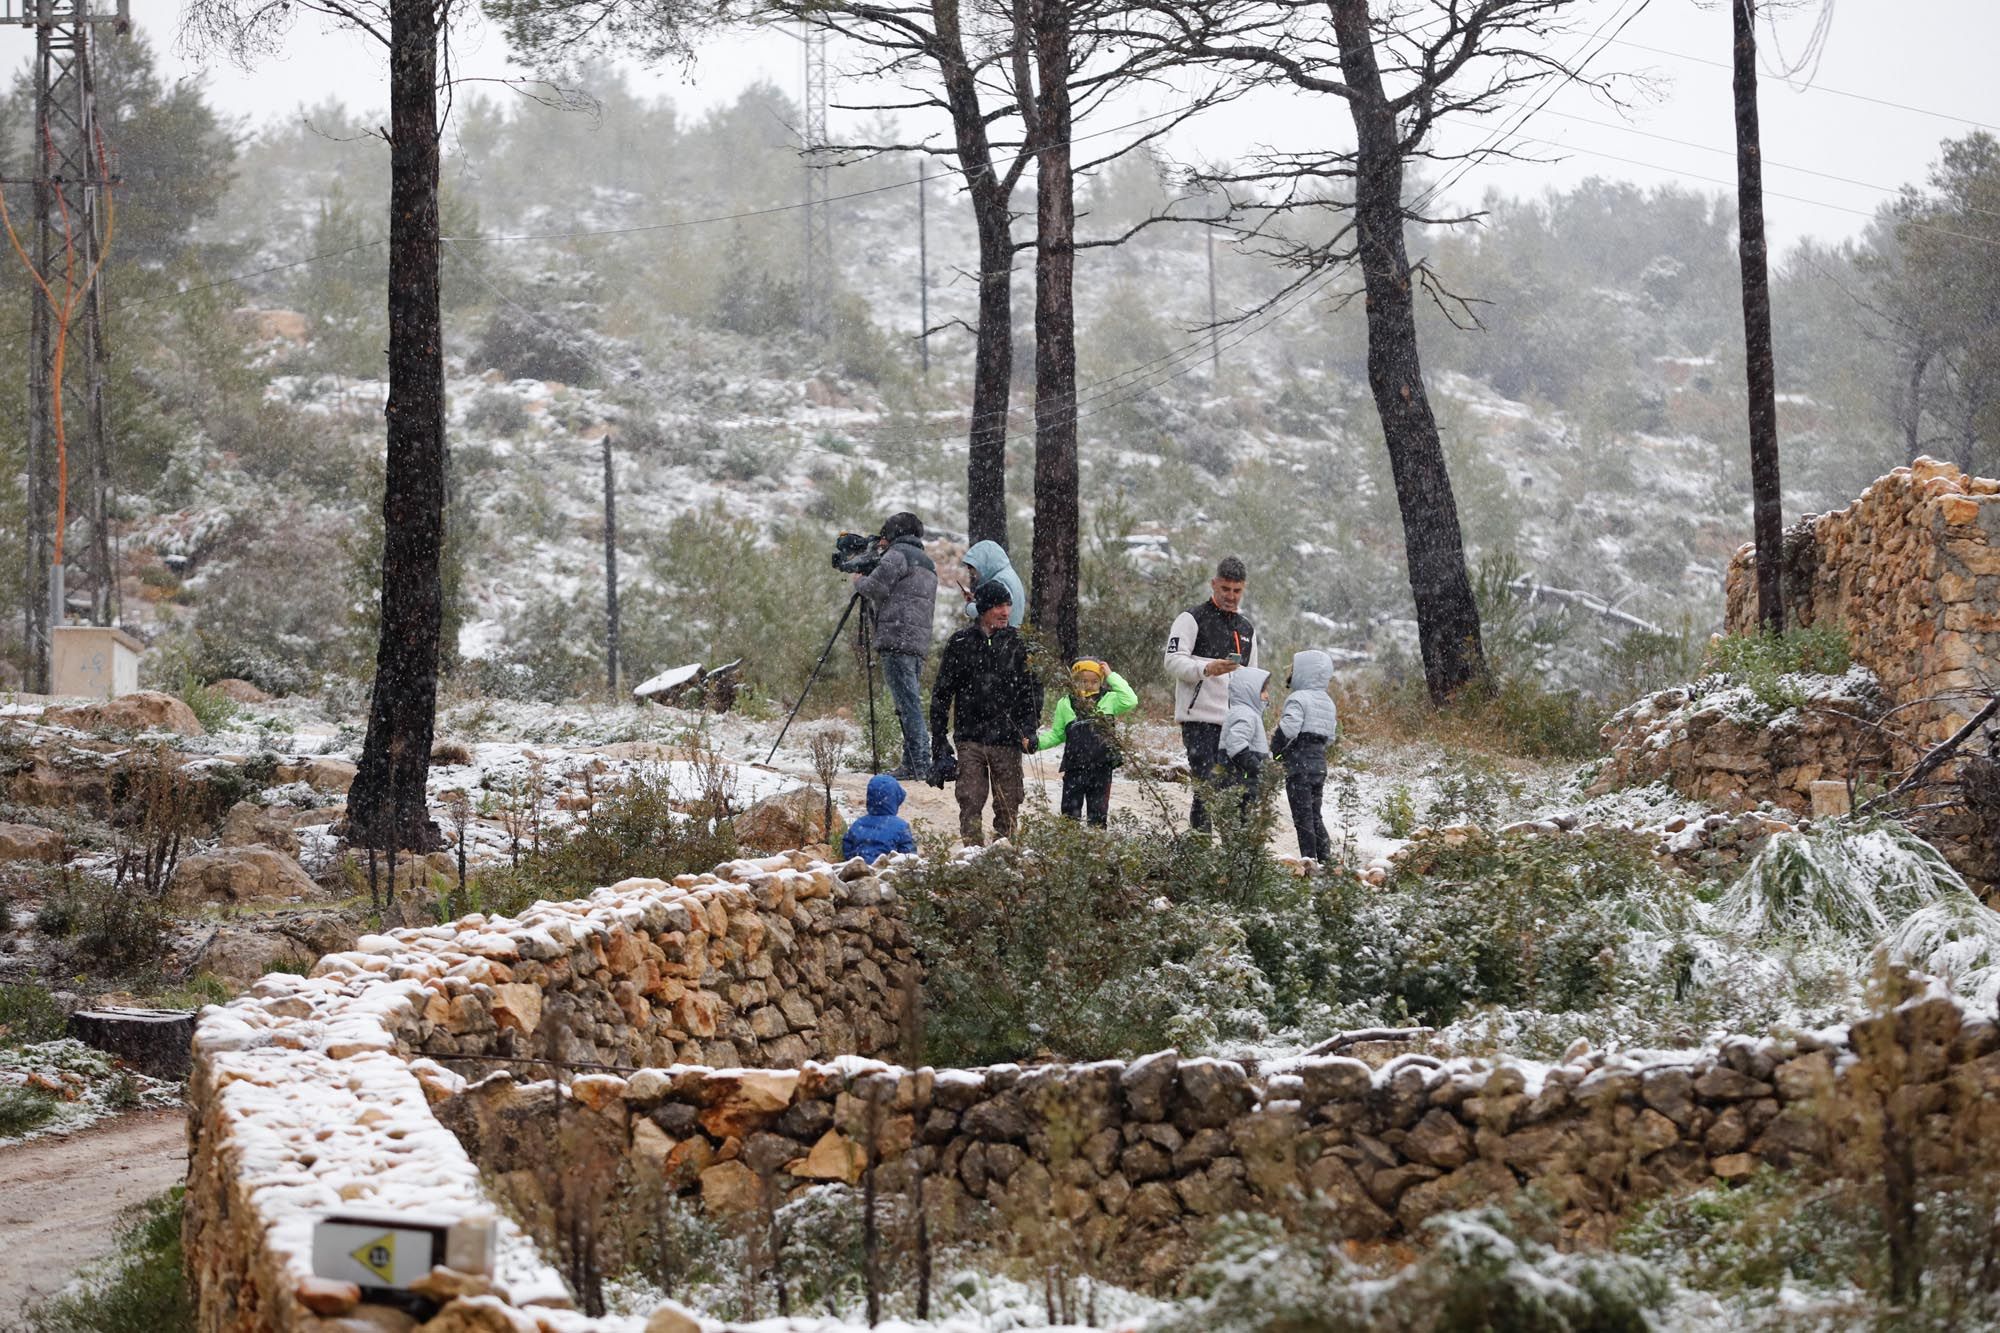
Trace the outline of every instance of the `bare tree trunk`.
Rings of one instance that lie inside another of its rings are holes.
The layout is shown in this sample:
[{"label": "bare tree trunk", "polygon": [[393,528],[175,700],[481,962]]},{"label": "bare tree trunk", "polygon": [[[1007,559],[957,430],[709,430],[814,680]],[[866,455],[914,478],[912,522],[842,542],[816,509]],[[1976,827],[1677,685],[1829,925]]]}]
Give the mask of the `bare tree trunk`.
[{"label": "bare tree trunk", "polygon": [[1079,552],[1079,488],[1074,307],[1075,219],[1071,147],[1071,17],[1067,0],[1034,0],[1033,21],[1037,79],[1035,128],[1037,140],[1036,393],[1036,437],[1031,622],[1055,639],[1066,662],[1078,651]]},{"label": "bare tree trunk", "polygon": [[390,12],[390,102],[391,174],[388,295],[389,351],[383,564],[378,651],[368,730],[349,802],[349,841],[370,847],[429,849],[438,841],[429,826],[425,788],[433,734],[442,610],[441,565],[445,479],[443,368],[441,342],[437,96],[438,0],[394,0]]},{"label": "bare tree trunk", "polygon": [[1731,0],[1734,32],[1734,90],[1738,156],[1740,263],[1744,315],[1753,515],[1759,625],[1767,631],[1780,632],[1784,629],[1782,550],[1782,511],[1775,396],[1775,376],[1761,182],[1761,154],[1757,99],[1754,0]]},{"label": "bare tree trunk", "polygon": [[1904,410],[1904,425],[1907,462],[1913,464],[1920,455],[1920,423],[1922,412],[1922,384],[1930,357],[1926,350],[1913,351],[1907,387],[1907,394]]},{"label": "bare tree trunk", "polygon": [[1013,369],[1011,282],[1014,249],[1009,201],[1014,177],[1002,180],[995,169],[977,77],[966,58],[957,0],[933,0],[939,66],[952,119],[958,158],[973,209],[979,244],[979,296],[975,338],[975,357],[967,472],[967,525],[970,543],[988,539],[1007,547],[1006,461],[1007,419]]},{"label": "bare tree trunk", "polygon": [[1355,214],[1358,252],[1366,291],[1369,382],[1387,445],[1404,532],[1407,563],[1429,696],[1441,706],[1465,685],[1486,677],[1479,617],[1466,564],[1462,532],[1438,428],[1428,398],[1419,354],[1410,268],[1404,236],[1403,189],[1404,164],[1396,115],[1386,95],[1375,54],[1367,0],[1332,0],[1333,20],[1356,133]]}]

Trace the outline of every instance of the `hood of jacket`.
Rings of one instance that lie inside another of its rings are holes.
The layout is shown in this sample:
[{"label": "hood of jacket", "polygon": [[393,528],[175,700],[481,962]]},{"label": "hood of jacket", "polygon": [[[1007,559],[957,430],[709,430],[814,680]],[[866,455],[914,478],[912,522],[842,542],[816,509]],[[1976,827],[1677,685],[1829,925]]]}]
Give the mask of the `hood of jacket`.
[{"label": "hood of jacket", "polygon": [[1011,568],[1011,563],[1005,550],[991,539],[977,542],[964,553],[963,562],[973,567],[980,583],[992,580],[1003,570]]},{"label": "hood of jacket", "polygon": [[870,816],[894,816],[906,799],[905,790],[897,779],[890,774],[882,773],[872,777],[866,788],[866,809]]},{"label": "hood of jacket", "polygon": [[1224,677],[1228,683],[1228,701],[1231,708],[1244,706],[1261,712],[1263,707],[1261,695],[1269,679],[1269,672],[1260,668],[1240,667]]},{"label": "hood of jacket", "polygon": [[1305,650],[1295,655],[1292,662],[1290,688],[1303,691],[1326,691],[1333,677],[1333,663],[1329,654],[1318,650]]}]

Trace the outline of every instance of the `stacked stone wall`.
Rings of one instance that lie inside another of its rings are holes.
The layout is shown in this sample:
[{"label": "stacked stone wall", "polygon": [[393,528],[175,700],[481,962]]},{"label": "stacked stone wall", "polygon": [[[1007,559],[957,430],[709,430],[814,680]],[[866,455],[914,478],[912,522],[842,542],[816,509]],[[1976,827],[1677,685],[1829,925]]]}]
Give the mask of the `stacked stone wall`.
[{"label": "stacked stone wall", "polygon": [[[203,1330],[377,1330],[385,1324],[344,1322],[353,1297],[311,1279],[312,1219],[357,1208],[469,1221],[500,1235],[501,1271],[475,1284],[479,1301],[505,1301],[551,1328],[623,1328],[556,1312],[568,1302],[560,1281],[486,1193],[477,1166],[429,1108],[464,1085],[464,1073],[506,1068],[527,1071],[676,1058],[749,1065],[898,1052],[916,978],[914,956],[889,886],[859,861],[835,868],[796,854],[726,864],[710,875],[627,881],[575,902],[538,903],[514,919],[471,916],[453,924],[364,937],[353,951],[324,957],[309,978],[273,973],[232,1004],[205,1010],[196,1031],[190,1086],[190,1164],[185,1235]],[[535,1329],[534,1321],[490,1327]]]},{"label": "stacked stone wall", "polygon": [[[1967,476],[1949,463],[1925,458],[1880,478],[1844,509],[1807,519],[1786,533],[1784,582],[1787,625],[1832,625],[1844,628],[1854,659],[1874,672],[1918,744],[1942,741],[1969,718],[1966,696],[2000,671],[2000,480]],[[1733,557],[1726,580],[1726,626],[1732,634],[1756,631],[1755,550],[1746,544]]]},{"label": "stacked stone wall", "polygon": [[[1537,1194],[1577,1239],[1602,1238],[1634,1198],[1838,1153],[1826,1127],[1868,1121],[1860,1097],[1898,1117],[1923,1171],[1947,1170],[1960,1148],[2000,1132],[2000,1027],[1933,995],[1841,1031],[1673,1054],[1583,1055],[1552,1068],[1404,1055],[1378,1069],[1336,1056],[1258,1065],[1162,1054],[1129,1063],[912,1071],[830,1048],[839,1035],[881,1046],[903,1040],[902,926],[891,886],[869,870],[774,856],[674,885],[639,880],[507,918],[369,937],[302,977],[274,973],[233,1004],[204,1010],[194,1042],[186,1242],[204,1331],[304,1333],[689,1333],[698,1326],[670,1307],[645,1318],[586,1318],[569,1309],[563,1283],[501,1205],[544,1219],[553,1194],[596,1204],[648,1183],[722,1213],[744,1213],[825,1181],[857,1182],[872,1165],[878,1195],[899,1198],[919,1182],[941,1236],[990,1226],[1076,1238],[1075,1250],[1138,1282],[1169,1279],[1189,1260],[1209,1219],[1240,1208],[1290,1213],[1312,1201],[1354,1238],[1402,1237],[1435,1213]],[[425,1320],[357,1302],[358,1289],[311,1275],[313,1221],[349,1212],[413,1214],[495,1235],[499,1257],[491,1272],[439,1268],[424,1285],[441,1308]],[[576,1066],[643,1049],[708,1050],[712,1040],[766,1061],[803,1043],[837,1059],[778,1069],[687,1066],[582,1073]],[[817,1010],[794,1009],[787,1032],[738,1039],[736,1003],[772,1008],[772,990],[730,989],[787,972]],[[713,997],[714,1037],[699,1036],[655,973]],[[538,1040],[559,1015],[560,1050],[516,1045]]]},{"label": "stacked stone wall", "polygon": [[[1549,1069],[1405,1055],[1378,1069],[1344,1057],[1298,1059],[1262,1070],[1233,1061],[1155,1055],[1130,1063],[945,1071],[880,1068],[859,1062],[753,1075],[673,1068],[577,1080],[567,1094],[497,1076],[443,1101],[438,1109],[490,1175],[575,1192],[582,1161],[606,1173],[586,1195],[606,1199],[683,1192],[712,1211],[757,1213],[816,1183],[858,1183],[875,1147],[878,1197],[910,1200],[918,1171],[931,1225],[939,1234],[996,1227],[1019,1236],[1040,1219],[1058,1218],[1119,1279],[1150,1284],[1181,1272],[1213,1219],[1238,1210],[1290,1214],[1308,1202],[1354,1240],[1412,1236],[1433,1215],[1536,1195],[1575,1240],[1605,1242],[1635,1199],[1799,1164],[1827,1152],[1825,1125],[1845,1081],[1893,1069],[1890,1084],[1921,1088],[1935,1137],[1923,1151],[1946,1154],[2000,1086],[2000,1029],[1934,997],[1839,1033],[1774,1041],[1730,1040],[1718,1049],[1665,1055],[1584,1056]],[[559,1140],[586,1146],[555,1162],[540,1148]]]}]

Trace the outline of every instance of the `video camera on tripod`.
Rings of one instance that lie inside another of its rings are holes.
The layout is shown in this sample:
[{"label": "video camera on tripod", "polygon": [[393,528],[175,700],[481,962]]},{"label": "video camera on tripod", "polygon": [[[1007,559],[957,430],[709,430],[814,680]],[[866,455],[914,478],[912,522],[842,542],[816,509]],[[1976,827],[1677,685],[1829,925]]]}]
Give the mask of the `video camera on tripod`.
[{"label": "video camera on tripod", "polygon": [[833,568],[845,573],[866,575],[878,567],[883,555],[880,536],[844,531],[836,535],[830,562]]},{"label": "video camera on tripod", "polygon": [[[858,590],[853,593],[820,654],[767,757],[770,763],[831,653],[851,615],[860,607],[858,647],[868,682],[869,736],[871,771],[881,768],[877,745],[875,711],[875,658],[872,642],[872,609]],[[864,576],[873,572],[882,560],[887,543],[881,535],[842,531],[836,535],[830,558],[831,568],[846,574]]]}]

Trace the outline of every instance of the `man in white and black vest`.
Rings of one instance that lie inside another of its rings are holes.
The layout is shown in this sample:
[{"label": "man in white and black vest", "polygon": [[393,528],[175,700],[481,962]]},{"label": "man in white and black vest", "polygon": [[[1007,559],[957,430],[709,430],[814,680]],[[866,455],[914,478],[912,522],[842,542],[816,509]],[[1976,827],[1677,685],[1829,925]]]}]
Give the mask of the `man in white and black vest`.
[{"label": "man in white and black vest", "polygon": [[[1207,783],[1215,767],[1223,722],[1228,709],[1228,691],[1222,677],[1242,666],[1259,666],[1254,626],[1240,612],[1248,573],[1241,558],[1230,556],[1220,561],[1210,585],[1211,599],[1175,617],[1165,647],[1165,670],[1176,681],[1174,717],[1179,722],[1192,777],[1197,784]],[[1210,826],[1198,784],[1191,810],[1191,826],[1200,831]]]}]

